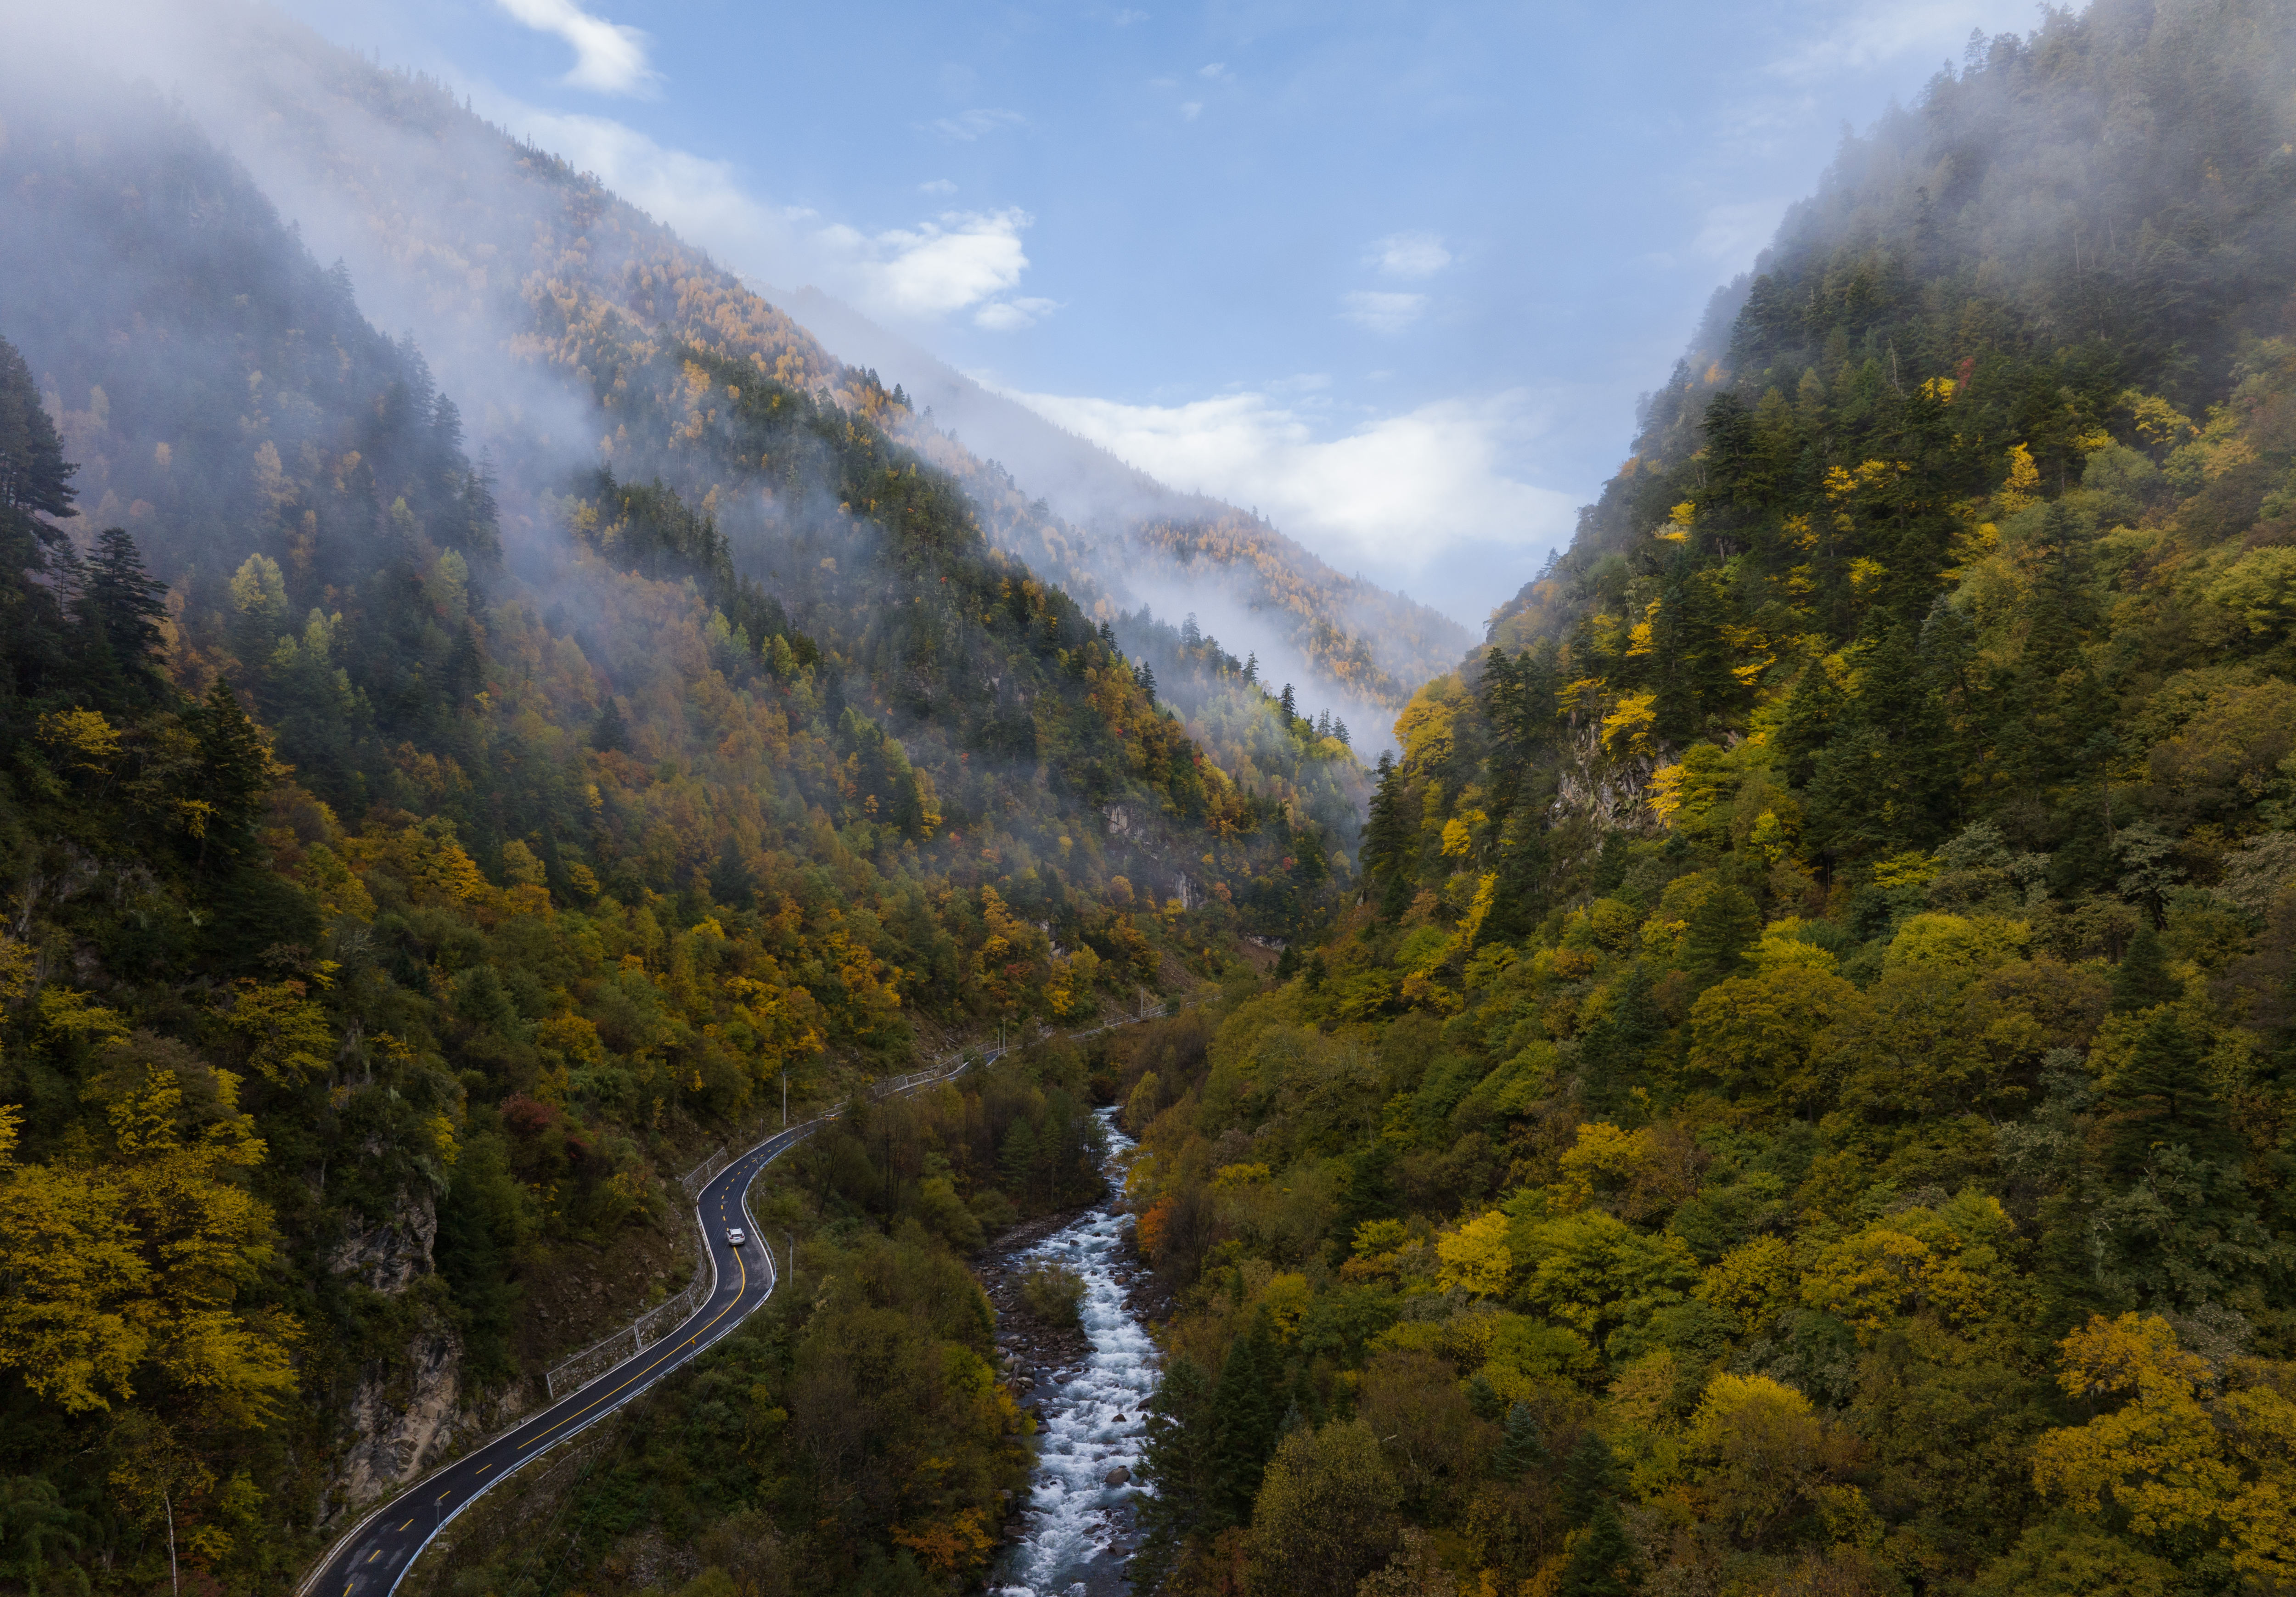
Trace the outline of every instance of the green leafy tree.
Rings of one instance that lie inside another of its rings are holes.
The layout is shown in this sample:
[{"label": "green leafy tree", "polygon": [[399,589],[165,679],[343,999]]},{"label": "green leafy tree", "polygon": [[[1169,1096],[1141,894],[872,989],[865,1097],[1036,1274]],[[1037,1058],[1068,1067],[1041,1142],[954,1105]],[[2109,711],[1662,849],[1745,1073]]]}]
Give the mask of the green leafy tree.
[{"label": "green leafy tree", "polygon": [[1316,1429],[1303,1426],[1284,1436],[1268,1464],[1253,1504],[1248,1543],[1249,1566],[1255,1588],[1300,1593],[1302,1597],[1351,1597],[1362,1582],[1384,1564],[1395,1542],[1397,1486],[1369,1426],[1358,1419]]}]

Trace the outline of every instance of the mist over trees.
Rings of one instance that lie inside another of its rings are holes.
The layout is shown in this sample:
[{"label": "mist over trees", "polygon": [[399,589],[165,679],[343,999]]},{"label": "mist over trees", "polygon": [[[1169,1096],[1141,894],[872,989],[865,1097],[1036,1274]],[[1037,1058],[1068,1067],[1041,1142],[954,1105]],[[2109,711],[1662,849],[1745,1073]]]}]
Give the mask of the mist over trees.
[{"label": "mist over trees", "polygon": [[[1103,1105],[1140,1142],[1125,1199],[1168,1304],[1133,1582],[1164,1593],[2268,1593],[2287,1585],[2296,1444],[2290,1079],[2296,1044],[2296,16],[2282,0],[2100,4],[1989,40],[1843,151],[1750,278],[1725,290],[1570,547],[1400,708],[1390,754],[1328,686],[1412,687],[1330,583],[1243,517],[1150,528],[1176,561],[1245,569],[1323,679],[1103,586],[1083,534],[719,267],[559,159],[488,127],[434,82],[381,70],[260,14],[178,102],[12,58],[0,211],[0,1581],[43,1590],[283,1592],[365,1507],[532,1399],[540,1370],[683,1282],[687,1215],[670,1177],[795,1109],[851,1108],[768,1182],[757,1216],[791,1272],[766,1314],[556,1470],[487,1502],[424,1583],[463,1593],[952,1593],[980,1585],[1030,1456],[971,1259],[1004,1229],[1097,1195]],[[859,1088],[986,1036],[1075,1030],[1183,994],[1210,1001],[1152,1025],[1031,1046],[910,1102],[870,1104]]]},{"label": "mist over trees", "polygon": [[1414,696],[1365,815],[1361,900],[1333,934],[1285,949],[1278,981],[1122,1071],[1142,1245],[1180,1301],[1152,1431],[1150,1534],[1133,1576],[1156,1591],[2276,1592],[2291,1580],[2281,1503],[2296,1478],[2296,1223],[2285,1191],[2296,1036],[2296,13],[2276,3],[2159,8],[2108,2],[1990,40],[1844,150],[1749,280],[1726,289],[1570,549],[1499,611],[1486,645]]}]

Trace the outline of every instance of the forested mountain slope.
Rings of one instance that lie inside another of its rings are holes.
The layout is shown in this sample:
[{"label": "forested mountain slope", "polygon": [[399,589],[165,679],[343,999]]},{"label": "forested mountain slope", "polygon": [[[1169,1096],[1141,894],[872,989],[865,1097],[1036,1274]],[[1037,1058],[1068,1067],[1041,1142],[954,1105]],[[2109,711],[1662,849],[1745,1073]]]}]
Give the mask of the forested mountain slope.
[{"label": "forested mountain slope", "polygon": [[[644,323],[754,346],[781,381],[827,394],[884,364],[887,389],[900,388],[896,366],[875,358],[880,347],[907,365],[910,351],[816,295],[797,299],[842,332],[849,369],[779,305],[750,293],[734,274],[590,179],[487,122],[435,81],[383,70],[262,6],[229,4],[124,12],[135,68],[97,62],[95,94],[104,71],[147,71],[180,97],[187,111],[250,166],[263,191],[297,221],[323,260],[343,257],[379,324],[412,330],[508,477],[525,461],[594,448],[586,415],[520,368],[544,359],[551,334],[531,326],[544,284],[577,285]],[[1376,588],[1323,602],[1332,573],[1272,528],[1254,540],[1259,562],[1182,569],[1134,533],[1143,517],[1243,520],[1216,502],[1176,494],[951,373],[999,424],[984,431],[916,414],[932,400],[902,394],[879,423],[964,480],[991,543],[1068,589],[1095,623],[1152,602],[1168,622],[1201,608],[1318,702],[1351,700],[1359,723],[1384,722],[1416,684],[1446,667],[1467,640],[1448,619]],[[1357,657],[1377,660],[1376,681]]]},{"label": "forested mountain slope", "polygon": [[[191,13],[163,22],[173,45],[205,68],[183,86],[196,115],[249,160],[262,186],[331,250],[343,255],[385,324],[409,326],[441,362],[442,382],[468,399],[474,434],[492,454],[514,527],[525,513],[521,494],[556,494],[570,466],[614,459],[630,440],[591,425],[599,399],[587,350],[565,336],[566,317],[619,316],[645,329],[761,363],[781,381],[870,421],[959,484],[989,545],[1065,590],[1094,624],[1122,622],[1127,652],[1177,644],[1177,625],[1127,610],[1121,560],[1111,558],[1105,534],[1066,522],[1009,472],[919,417],[898,385],[890,394],[873,371],[843,365],[782,308],[758,297],[730,272],[586,176],[482,120],[432,80],[382,70],[262,9]],[[1278,677],[1210,705],[1185,676],[1169,683],[1170,702],[1218,766],[1238,772],[1247,744],[1260,750],[1249,777],[1259,798],[1316,817],[1349,847],[1365,781],[1353,758],[1308,745],[1305,758],[1283,752],[1292,733],[1278,708]],[[711,471],[690,454],[659,468],[692,504],[717,504],[729,558],[744,574],[783,580],[771,520],[754,517],[741,481]],[[1303,685],[1320,654],[1303,647],[1299,661]],[[1399,702],[1409,684],[1390,683],[1381,706]]]},{"label": "forested mountain slope", "polygon": [[1158,1533],[1135,1573],[1167,1592],[2277,1592],[2295,1579],[2284,1505],[2296,1484],[2296,1215],[2290,1203],[2296,1003],[2296,12],[2277,0],[2153,6],[2108,1],[1989,42],[1843,152],[1651,406],[1633,458],[1480,650],[1406,708],[1365,830],[1366,901],[1339,935],[1286,954],[1283,984],[1126,1075],[1143,1245],[1179,1292],[1154,1454]]},{"label": "forested mountain slope", "polygon": [[[101,1589],[280,1590],[332,1524],[527,1396],[540,1366],[677,1282],[685,1212],[662,1178],[767,1113],[787,1084],[799,1108],[996,1023],[1070,1024],[1227,970],[1239,933],[1283,937],[1324,914],[1349,862],[1301,799],[1346,749],[1291,739],[1281,795],[1239,786],[1160,708],[1103,624],[987,540],[962,482],[886,430],[887,397],[707,262],[539,151],[512,151],[530,258],[456,258],[425,211],[393,214],[392,235],[466,322],[443,388],[416,343],[377,332],[348,272],[322,267],[246,172],[158,96],[115,84],[86,93],[15,58],[0,190],[0,1579]],[[964,1375],[986,1310],[955,1256],[1094,1169],[1080,1080],[1021,1066],[972,1095],[964,1158],[861,1178],[817,1260],[861,1270],[907,1216],[899,1266],[941,1286],[853,1290],[883,1354]],[[860,1499],[842,1490],[843,1443],[816,1429],[759,1436],[793,1516],[783,1551],[809,1587],[951,1589],[975,1569],[1024,1456],[994,1387],[948,1388],[931,1405],[869,1381],[840,1410],[879,1447],[944,1462]],[[450,109],[443,94],[367,70],[411,123]]]}]

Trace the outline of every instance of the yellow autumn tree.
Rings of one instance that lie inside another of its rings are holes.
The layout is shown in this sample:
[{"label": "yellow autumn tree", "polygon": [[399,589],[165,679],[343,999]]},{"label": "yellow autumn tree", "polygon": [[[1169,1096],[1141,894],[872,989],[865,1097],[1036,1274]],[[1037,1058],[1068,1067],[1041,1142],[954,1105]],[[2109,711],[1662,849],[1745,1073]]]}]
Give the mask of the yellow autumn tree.
[{"label": "yellow autumn tree", "polygon": [[87,1095],[103,1107],[112,1143],[102,1161],[0,1166],[0,1366],[17,1368],[29,1390],[70,1413],[107,1408],[157,1384],[228,1423],[266,1424],[295,1380],[287,1352],[299,1330],[286,1315],[247,1316],[234,1306],[238,1292],[273,1255],[270,1210],[242,1184],[242,1173],[261,1163],[266,1147],[238,1105],[238,1078],[208,1067],[179,1044],[142,1033],[111,1044]]},{"label": "yellow autumn tree", "polygon": [[248,1044],[247,1062],[266,1081],[275,1085],[299,1085],[326,1071],[334,1052],[334,1036],[323,1009],[307,996],[307,984],[294,980],[266,984],[242,978],[218,1016],[224,1028]]},{"label": "yellow autumn tree", "polygon": [[1460,1286],[1479,1296],[1496,1297],[1505,1294],[1513,1262],[1507,1241],[1509,1223],[1505,1214],[1494,1209],[1438,1238],[1439,1282],[1444,1290]]},{"label": "yellow autumn tree", "polygon": [[2181,1347],[2166,1320],[2129,1313],[2110,1321],[2099,1314],[2062,1339],[2059,1382],[2070,1396],[2093,1405],[2119,1400],[2120,1405],[2079,1426],[2050,1430],[2036,1443],[2033,1469],[2036,1486],[2091,1516],[2112,1508],[2126,1516],[2129,1531],[2173,1552],[2210,1547],[2230,1552],[2234,1567],[2259,1590],[2284,1590],[2296,1577],[2296,1405],[2290,1401],[2291,1367],[2259,1359],[2234,1359],[2224,1374],[2229,1390],[2217,1396],[2218,1376],[2205,1359]]}]

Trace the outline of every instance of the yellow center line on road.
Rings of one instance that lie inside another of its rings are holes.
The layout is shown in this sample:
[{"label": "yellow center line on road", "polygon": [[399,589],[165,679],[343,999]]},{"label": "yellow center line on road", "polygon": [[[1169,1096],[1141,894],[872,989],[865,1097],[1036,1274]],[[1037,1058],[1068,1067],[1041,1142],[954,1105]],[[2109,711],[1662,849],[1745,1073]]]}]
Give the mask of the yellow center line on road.
[{"label": "yellow center line on road", "polygon": [[[739,1277],[725,1306],[693,1334],[666,1349],[661,1355],[594,1401],[570,1413],[517,1445],[516,1452],[525,1451],[574,1421],[606,1405],[690,1349],[698,1350],[701,1337],[712,1331],[747,1294],[747,1265],[739,1249],[734,1249]],[[728,1218],[732,1193],[740,1179],[748,1177],[793,1139],[786,1133],[771,1141],[759,1158],[734,1168],[736,1183],[721,1187],[720,1218]],[[456,1488],[449,1486],[434,1498],[434,1509],[454,1495]],[[352,1597],[356,1585],[356,1576],[347,1578],[341,1597]],[[491,1462],[474,1465],[472,1475],[483,1475],[493,1468]],[[365,1562],[375,1562],[382,1549],[376,1547]],[[401,1534],[412,1527],[412,1518],[392,1534]]]},{"label": "yellow center line on road", "polygon": [[741,1265],[741,1281],[733,1298],[709,1322],[685,1341],[672,1346],[668,1353],[594,1402],[519,1445],[519,1450],[522,1451],[582,1415],[589,1413],[623,1391],[668,1360],[676,1356],[683,1348],[696,1344],[701,1334],[704,1334],[728,1313],[746,1290],[746,1267],[736,1252],[737,1265]]}]

